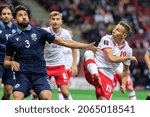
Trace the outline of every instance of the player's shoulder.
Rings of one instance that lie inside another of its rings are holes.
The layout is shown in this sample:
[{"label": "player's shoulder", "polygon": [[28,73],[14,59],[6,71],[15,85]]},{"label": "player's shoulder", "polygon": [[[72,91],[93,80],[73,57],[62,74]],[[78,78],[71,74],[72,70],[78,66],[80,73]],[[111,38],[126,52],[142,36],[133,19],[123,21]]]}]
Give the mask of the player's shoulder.
[{"label": "player's shoulder", "polygon": [[8,37],[8,41],[12,41],[14,38],[18,37],[19,33],[16,31],[15,33],[11,34],[12,35]]},{"label": "player's shoulder", "polygon": [[125,49],[128,53],[132,53],[132,49],[129,45],[127,41],[125,41]]},{"label": "player's shoulder", "polygon": [[111,40],[112,36],[113,35],[107,35],[109,34],[105,35],[102,37],[102,40]]},{"label": "player's shoulder", "polygon": [[70,35],[69,30],[68,30],[64,28],[62,28],[62,33],[69,35]]}]

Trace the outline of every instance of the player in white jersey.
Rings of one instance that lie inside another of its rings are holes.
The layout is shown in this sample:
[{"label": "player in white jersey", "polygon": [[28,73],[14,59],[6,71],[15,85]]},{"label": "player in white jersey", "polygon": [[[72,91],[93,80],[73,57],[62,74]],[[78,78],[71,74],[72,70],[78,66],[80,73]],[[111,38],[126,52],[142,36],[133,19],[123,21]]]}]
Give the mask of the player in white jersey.
[{"label": "player in white jersey", "polygon": [[[65,46],[63,51],[64,55],[65,63],[65,67],[69,80],[68,78],[69,82],[69,85],[71,85],[71,80],[73,77],[73,76],[77,75],[78,71],[78,68],[77,68],[80,58],[80,53],[79,49],[73,49],[66,47]],[[58,88],[58,97],[60,100],[64,100],[64,97],[63,96],[60,88]],[[71,29],[67,29],[69,32],[72,38],[73,38],[73,31],[72,33]]]},{"label": "player in white jersey", "polygon": [[124,66],[123,68],[122,81],[121,90],[124,94],[126,90],[126,80],[128,76],[129,72],[130,61],[135,61],[133,62],[137,63],[137,59],[133,56],[132,55],[132,50],[129,46],[125,39],[129,33],[131,29],[129,25],[126,23],[122,21],[118,24],[116,25],[112,32],[112,35],[107,35],[102,38],[98,46],[98,48],[101,50],[96,54],[95,58],[93,52],[89,51],[86,51],[84,56],[85,62],[84,66],[85,70],[85,76],[87,80],[90,84],[94,85],[96,89],[96,95],[97,99],[102,100],[107,100],[111,99],[113,87],[113,82],[115,70],[119,65],[120,62],[123,62]]},{"label": "player in white jersey", "polygon": [[[130,73],[129,72],[128,77],[126,83],[126,88],[129,93],[129,98],[132,100],[136,100],[136,96],[133,86],[133,81],[132,81]],[[120,64],[115,71],[116,71],[114,77],[113,85],[114,87],[115,88],[117,84],[118,81],[121,87],[122,81],[122,77],[123,67],[123,63],[120,63]]]},{"label": "player in white jersey", "polygon": [[[65,69],[65,64],[64,51],[64,47],[56,44],[51,43],[51,44],[46,43],[45,46],[44,52],[46,63],[48,76],[51,78],[53,75],[55,78],[56,83],[58,87],[59,88],[60,88],[63,95],[64,99],[71,100],[72,98],[69,91],[69,79],[67,73]],[[65,29],[61,27],[62,25],[62,14],[56,11],[54,11],[50,13],[50,18],[49,23],[50,21],[50,26],[47,28],[44,29],[54,34],[59,37],[70,40],[72,40],[72,38],[68,30]],[[76,53],[76,49],[72,49],[73,53],[73,55],[77,56]]]}]

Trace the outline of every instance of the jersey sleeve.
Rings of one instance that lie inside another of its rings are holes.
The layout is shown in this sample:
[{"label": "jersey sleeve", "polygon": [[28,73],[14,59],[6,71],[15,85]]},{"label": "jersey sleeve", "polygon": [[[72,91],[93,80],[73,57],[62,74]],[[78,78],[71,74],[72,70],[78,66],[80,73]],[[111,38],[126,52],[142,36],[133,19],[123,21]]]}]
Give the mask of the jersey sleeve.
[{"label": "jersey sleeve", "polygon": [[[133,54],[131,47],[127,52],[127,56],[132,56]],[[122,63],[128,66],[130,66],[131,62],[131,60],[126,60],[128,61],[125,61]]]},{"label": "jersey sleeve", "polygon": [[41,31],[43,39],[49,43],[52,43],[54,41],[55,37],[55,35],[43,29],[41,29]]},{"label": "jersey sleeve", "polygon": [[102,50],[106,48],[112,48],[113,43],[109,36],[107,36],[107,35],[103,37],[100,42],[98,46],[101,50]]}]

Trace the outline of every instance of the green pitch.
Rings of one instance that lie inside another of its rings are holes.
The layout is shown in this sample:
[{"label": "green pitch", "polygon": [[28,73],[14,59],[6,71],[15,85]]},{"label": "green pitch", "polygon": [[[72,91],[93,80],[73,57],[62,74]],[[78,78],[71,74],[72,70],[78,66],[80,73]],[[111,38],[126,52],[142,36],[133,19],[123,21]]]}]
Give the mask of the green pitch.
[{"label": "green pitch", "polygon": [[[70,90],[71,93],[74,100],[96,100],[95,93],[95,91],[93,90]],[[119,91],[115,91],[113,94],[112,100],[129,100],[128,93],[127,91],[126,94],[123,94]],[[145,100],[146,97],[148,93],[148,91],[136,91],[136,95],[138,100]],[[53,89],[52,94],[53,92],[53,100],[57,100],[58,98],[57,89]],[[0,100],[2,96],[2,88],[0,88]],[[31,99],[31,96],[30,96],[25,99],[29,100]]]}]

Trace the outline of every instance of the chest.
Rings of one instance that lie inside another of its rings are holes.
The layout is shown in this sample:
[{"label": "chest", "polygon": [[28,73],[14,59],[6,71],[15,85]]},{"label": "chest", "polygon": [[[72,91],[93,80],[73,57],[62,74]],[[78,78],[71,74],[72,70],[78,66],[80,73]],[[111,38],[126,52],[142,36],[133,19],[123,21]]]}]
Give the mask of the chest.
[{"label": "chest", "polygon": [[114,55],[119,56],[127,56],[127,52],[126,48],[122,48],[115,46],[114,45],[113,50]]},{"label": "chest", "polygon": [[27,50],[34,49],[35,50],[39,48],[43,47],[44,44],[41,38],[41,35],[40,35],[36,33],[34,33],[22,32],[21,34],[17,35],[14,37],[13,38],[11,41],[13,42],[11,43],[12,47],[16,50]]}]

